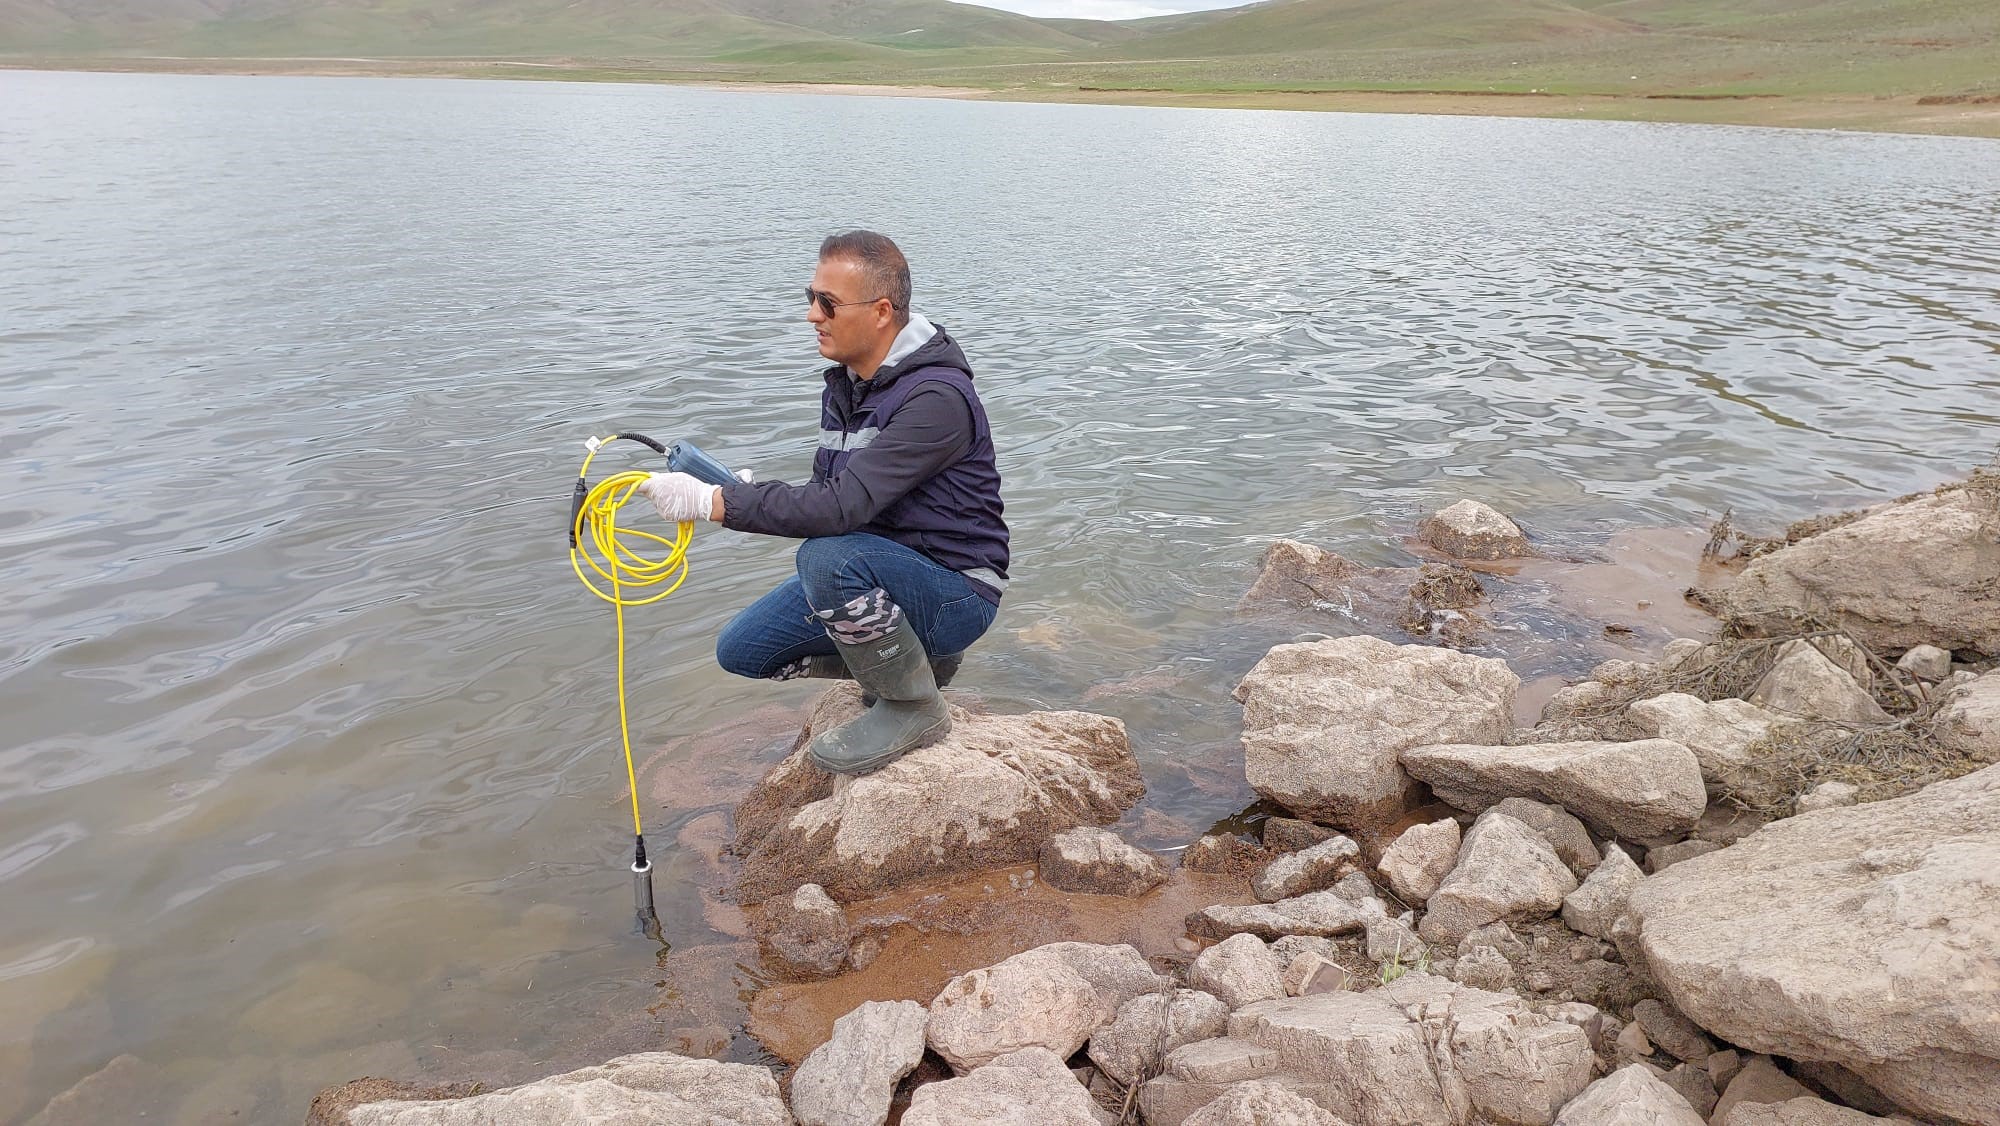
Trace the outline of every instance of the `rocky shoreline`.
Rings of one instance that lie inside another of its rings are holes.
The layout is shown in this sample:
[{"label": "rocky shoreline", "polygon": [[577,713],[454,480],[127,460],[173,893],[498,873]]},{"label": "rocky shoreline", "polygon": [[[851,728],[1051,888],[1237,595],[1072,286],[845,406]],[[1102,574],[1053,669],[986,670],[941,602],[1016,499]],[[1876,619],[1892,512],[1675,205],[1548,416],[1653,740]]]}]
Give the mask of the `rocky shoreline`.
[{"label": "rocky shoreline", "polygon": [[[1671,641],[1652,662],[1608,661],[1554,695],[1531,727],[1516,722],[1521,681],[1503,660],[1471,653],[1482,627],[1477,566],[1535,552],[1508,518],[1472,501],[1450,506],[1417,530],[1441,561],[1414,568],[1363,568],[1310,544],[1276,543],[1245,605],[1369,601],[1427,643],[1401,644],[1366,634],[1275,645],[1241,681],[1243,776],[1272,812],[1249,834],[1213,833],[1190,843],[1174,865],[1107,830],[1145,791],[1123,723],[1079,710],[1001,716],[960,707],[953,737],[863,779],[828,776],[801,751],[811,733],[860,707],[851,685],[818,698],[795,747],[736,807],[730,849],[735,901],[777,988],[751,1024],[786,1068],[654,1050],[497,1092],[425,1091],[372,1079],[323,1092],[311,1121],[371,1126],[483,1123],[1000,1124],[1406,1124],[1842,1126],[1880,1118],[2000,1126],[2000,737],[2000,480],[1982,470],[1963,483],[1754,542],[1718,527],[1711,551],[1742,556],[1734,583],[1689,594],[1718,615],[1718,637]],[[1024,906],[996,905],[976,922],[1006,956],[953,976],[918,1000],[876,991],[870,974],[952,907],[934,887],[953,880],[1007,884]],[[1045,933],[1027,922],[1035,896],[1106,905],[1106,938],[1168,907],[1179,931],[1170,946]]]}]

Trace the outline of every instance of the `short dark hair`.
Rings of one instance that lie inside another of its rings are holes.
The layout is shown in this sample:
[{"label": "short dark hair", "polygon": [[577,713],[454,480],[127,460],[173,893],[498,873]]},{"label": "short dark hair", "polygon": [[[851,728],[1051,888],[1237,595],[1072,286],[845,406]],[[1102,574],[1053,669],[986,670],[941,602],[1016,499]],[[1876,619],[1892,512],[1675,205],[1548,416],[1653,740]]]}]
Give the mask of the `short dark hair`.
[{"label": "short dark hair", "polygon": [[907,324],[911,305],[912,283],[907,260],[895,243],[885,235],[870,230],[852,230],[828,236],[821,244],[819,255],[820,259],[845,258],[858,263],[873,293],[872,299],[889,298],[899,324]]}]

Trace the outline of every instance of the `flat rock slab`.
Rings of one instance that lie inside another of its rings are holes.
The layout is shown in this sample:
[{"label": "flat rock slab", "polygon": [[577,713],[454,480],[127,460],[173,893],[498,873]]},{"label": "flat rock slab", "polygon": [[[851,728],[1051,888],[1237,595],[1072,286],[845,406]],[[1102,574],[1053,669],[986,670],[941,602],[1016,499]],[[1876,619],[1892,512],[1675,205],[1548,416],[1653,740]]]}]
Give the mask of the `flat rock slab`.
[{"label": "flat rock slab", "polygon": [[1397,645],[1366,635],[1282,646],[1271,649],[1234,690],[1245,709],[1243,742],[1247,780],[1260,795],[1308,819],[1355,829],[1392,822],[1403,813],[1414,786],[1398,759],[1405,749],[1419,744],[1503,740],[1511,729],[1513,702],[1520,683],[1504,662],[1425,645]]},{"label": "flat rock slab", "polygon": [[370,1103],[347,1111],[352,1126],[547,1126],[569,1126],[574,1123],[648,1123],[657,1126],[793,1126],[773,1073],[762,1067],[691,1058],[663,1052],[630,1055],[514,1088],[454,1100]]},{"label": "flat rock slab", "polygon": [[1404,766],[1451,806],[1481,812],[1512,796],[1557,804],[1602,834],[1656,846],[1686,838],[1699,822],[1707,801],[1698,759],[1683,745],[1666,740],[1652,739],[1627,742],[1583,741],[1502,746],[1461,744],[1416,746],[1403,753]]},{"label": "flat rock slab", "polygon": [[1337,891],[1316,892],[1275,903],[1237,906],[1212,906],[1190,915],[1187,922],[1188,933],[1200,938],[1222,939],[1238,933],[1253,934],[1268,941],[1290,935],[1327,937],[1365,931],[1371,918],[1382,917],[1379,904],[1373,911],[1344,897]]},{"label": "flat rock slab", "polygon": [[[954,730],[942,743],[912,753],[871,774],[858,777],[830,776],[809,765],[803,745],[768,774],[739,807],[737,849],[744,857],[738,892],[752,904],[812,882],[842,902],[874,895],[902,884],[1038,859],[1047,838],[1073,827],[1114,822],[1145,790],[1122,723],[1115,718],[1078,712],[1047,712],[1007,716],[969,714],[953,706]],[[846,684],[829,690],[808,724],[807,733],[838,722],[858,705],[858,689]]]},{"label": "flat rock slab", "polygon": [[1753,1051],[1840,1064],[1912,1110],[1979,1123],[2000,1123],[2000,899],[2000,767],[1990,767],[1903,798],[1854,807],[1829,809],[1775,823],[1719,852],[1685,860],[1634,888],[1620,942],[1629,962],[1641,962],[1681,1013],[1718,1038]]}]

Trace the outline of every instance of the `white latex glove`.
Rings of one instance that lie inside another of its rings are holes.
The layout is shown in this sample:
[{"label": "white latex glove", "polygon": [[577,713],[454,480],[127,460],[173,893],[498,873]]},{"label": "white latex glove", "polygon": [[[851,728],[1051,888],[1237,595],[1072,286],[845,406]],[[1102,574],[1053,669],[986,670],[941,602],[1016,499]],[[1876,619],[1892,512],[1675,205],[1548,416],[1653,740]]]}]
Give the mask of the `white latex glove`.
[{"label": "white latex glove", "polygon": [[672,523],[710,520],[717,488],[686,473],[653,473],[636,491],[651,500],[662,519]]}]

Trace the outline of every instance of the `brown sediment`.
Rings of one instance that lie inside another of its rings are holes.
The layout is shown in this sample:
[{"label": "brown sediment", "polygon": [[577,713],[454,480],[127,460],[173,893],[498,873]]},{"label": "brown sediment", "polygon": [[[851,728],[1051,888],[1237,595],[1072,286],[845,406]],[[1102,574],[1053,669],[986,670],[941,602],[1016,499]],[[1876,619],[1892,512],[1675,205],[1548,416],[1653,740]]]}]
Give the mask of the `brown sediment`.
[{"label": "brown sediment", "polygon": [[1658,640],[1679,637],[1704,638],[1713,634],[1718,624],[1711,615],[1688,602],[1684,595],[1691,586],[1718,588],[1732,581],[1735,571],[1702,557],[1701,549],[1708,539],[1707,530],[1692,527],[1635,529],[1614,534],[1606,544],[1607,560],[1582,563],[1529,558],[1508,564],[1482,564],[1478,569],[1546,583],[1554,593],[1554,604],[1590,621],[1629,627],[1631,640],[1641,649],[1654,649]]},{"label": "brown sediment", "polygon": [[830,1036],[834,1020],[867,1001],[913,1000],[927,1005],[951,978],[1050,942],[1129,943],[1157,964],[1186,961],[1185,916],[1213,904],[1252,901],[1245,877],[1175,871],[1168,883],[1137,899],[1059,892],[1032,878],[1032,866],[987,871],[948,884],[904,891],[849,906],[847,915],[856,932],[874,934],[882,949],[865,969],[814,983],[774,985],[761,990],[751,1002],[749,1032],[775,1055],[794,1065]]}]

